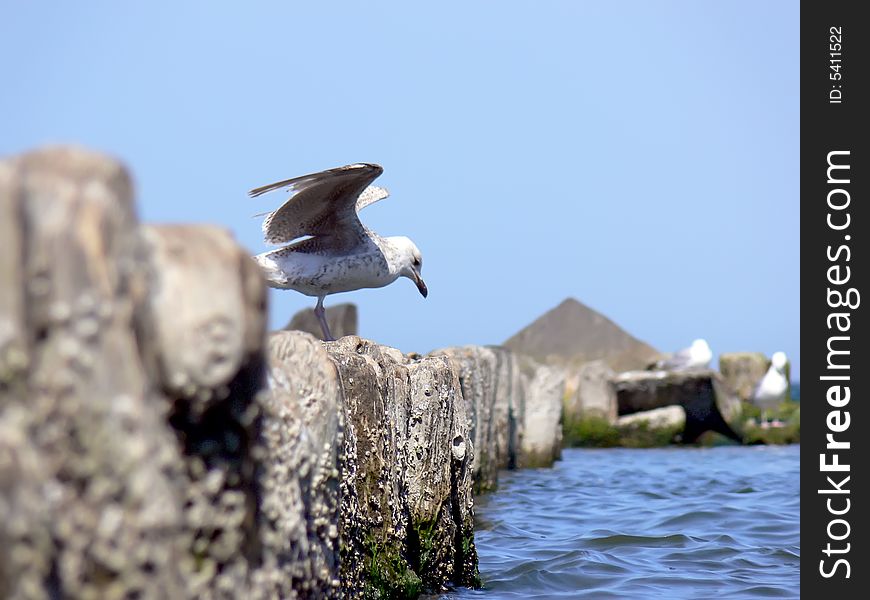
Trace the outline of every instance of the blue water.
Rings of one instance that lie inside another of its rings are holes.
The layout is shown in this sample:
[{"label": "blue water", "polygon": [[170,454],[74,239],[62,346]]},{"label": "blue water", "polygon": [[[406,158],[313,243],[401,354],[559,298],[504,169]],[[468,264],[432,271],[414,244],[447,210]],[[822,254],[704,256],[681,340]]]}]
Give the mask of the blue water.
[{"label": "blue water", "polygon": [[799,446],[568,450],[554,468],[501,473],[499,491],[476,499],[476,540],[485,590],[458,590],[445,596],[450,599],[547,598],[692,598],[798,598],[800,557]]}]

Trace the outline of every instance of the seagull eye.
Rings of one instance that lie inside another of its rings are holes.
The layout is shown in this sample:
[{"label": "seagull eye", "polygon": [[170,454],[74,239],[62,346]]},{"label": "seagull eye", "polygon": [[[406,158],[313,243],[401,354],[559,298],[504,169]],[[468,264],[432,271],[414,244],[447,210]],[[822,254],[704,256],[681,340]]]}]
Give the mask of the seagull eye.
[{"label": "seagull eye", "polygon": [[414,258],[413,262],[413,266],[418,267],[420,266],[420,259],[416,258]]}]

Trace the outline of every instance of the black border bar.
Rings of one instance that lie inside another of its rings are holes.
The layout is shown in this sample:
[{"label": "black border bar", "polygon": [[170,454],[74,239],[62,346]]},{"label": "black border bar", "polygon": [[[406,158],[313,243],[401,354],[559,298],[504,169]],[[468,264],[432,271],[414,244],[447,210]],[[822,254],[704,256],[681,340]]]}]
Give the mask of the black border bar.
[{"label": "black border bar", "polygon": [[870,415],[867,411],[870,370],[866,352],[868,337],[865,301],[870,303],[870,290],[865,286],[870,263],[867,259],[867,239],[870,235],[870,217],[867,209],[870,160],[867,149],[870,102],[866,91],[870,70],[866,52],[870,23],[859,18],[859,3],[814,1],[801,3],[801,14],[801,374],[801,594],[808,598],[868,598],[868,550],[867,513],[870,509],[867,496],[859,491],[870,489],[870,474],[866,467],[870,451]]}]

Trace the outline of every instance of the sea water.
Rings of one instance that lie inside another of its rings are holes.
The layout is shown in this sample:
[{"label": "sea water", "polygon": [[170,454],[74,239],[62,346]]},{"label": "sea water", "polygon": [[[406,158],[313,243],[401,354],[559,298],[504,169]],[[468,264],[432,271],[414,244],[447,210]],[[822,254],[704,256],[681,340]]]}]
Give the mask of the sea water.
[{"label": "sea water", "polygon": [[799,445],[741,447],[634,449],[567,449],[553,468],[503,472],[496,492],[476,498],[476,541],[484,590],[458,590],[442,597],[446,599],[485,598],[631,598],[799,598],[800,537]]}]

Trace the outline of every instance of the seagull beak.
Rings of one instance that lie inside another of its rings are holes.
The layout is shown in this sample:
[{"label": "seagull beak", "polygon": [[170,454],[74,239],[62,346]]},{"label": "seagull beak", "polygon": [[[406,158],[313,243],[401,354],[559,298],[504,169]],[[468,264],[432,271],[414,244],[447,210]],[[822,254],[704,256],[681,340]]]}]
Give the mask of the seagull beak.
[{"label": "seagull beak", "polygon": [[416,269],[412,269],[413,277],[414,282],[422,296],[425,298],[428,294],[428,289],[420,274]]}]

